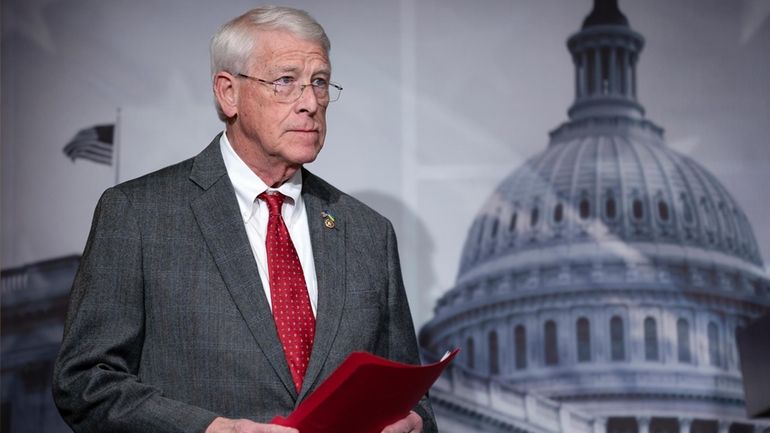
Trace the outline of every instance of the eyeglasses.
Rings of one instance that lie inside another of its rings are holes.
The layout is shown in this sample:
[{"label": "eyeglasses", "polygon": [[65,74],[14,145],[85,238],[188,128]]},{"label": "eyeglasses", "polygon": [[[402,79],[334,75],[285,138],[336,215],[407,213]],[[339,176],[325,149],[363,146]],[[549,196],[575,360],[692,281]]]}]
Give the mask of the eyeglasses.
[{"label": "eyeglasses", "polygon": [[274,94],[278,102],[283,103],[292,103],[298,100],[307,86],[311,87],[319,104],[325,106],[330,103],[338,100],[343,89],[340,85],[329,82],[321,78],[317,78],[308,84],[302,84],[290,77],[283,77],[273,81],[269,81],[239,73],[238,77],[252,80],[266,85],[273,86]]}]

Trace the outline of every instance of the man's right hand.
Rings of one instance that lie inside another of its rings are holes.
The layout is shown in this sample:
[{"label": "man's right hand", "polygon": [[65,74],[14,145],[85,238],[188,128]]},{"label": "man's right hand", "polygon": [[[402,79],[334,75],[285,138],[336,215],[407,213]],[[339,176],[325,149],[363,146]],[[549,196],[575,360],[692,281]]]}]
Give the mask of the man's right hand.
[{"label": "man's right hand", "polygon": [[205,433],[300,433],[297,429],[271,424],[264,424],[258,423],[245,419],[238,419],[236,420],[218,417],[206,429]]}]

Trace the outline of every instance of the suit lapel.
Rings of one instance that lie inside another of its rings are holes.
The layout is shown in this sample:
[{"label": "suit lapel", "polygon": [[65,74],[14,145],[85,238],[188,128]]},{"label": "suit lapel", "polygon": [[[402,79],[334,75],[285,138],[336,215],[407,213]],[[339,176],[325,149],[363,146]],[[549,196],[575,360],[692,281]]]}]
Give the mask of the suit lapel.
[{"label": "suit lapel", "polygon": [[202,194],[191,201],[192,209],[202,234],[230,294],[257,343],[288,391],[296,398],[297,395],[275,326],[270,308],[264,293],[256,264],[240,214],[240,210],[220,152],[219,143],[219,135],[195,160],[189,178],[204,190]]},{"label": "suit lapel", "polygon": [[[318,286],[318,300],[315,337],[310,359],[298,401],[302,400],[316,383],[322,370],[340,325],[345,294],[345,216],[338,205],[339,193],[330,189],[321,181],[303,169],[303,188],[302,195],[306,208]],[[329,228],[325,226],[321,212],[328,212],[335,217],[335,228]]]}]

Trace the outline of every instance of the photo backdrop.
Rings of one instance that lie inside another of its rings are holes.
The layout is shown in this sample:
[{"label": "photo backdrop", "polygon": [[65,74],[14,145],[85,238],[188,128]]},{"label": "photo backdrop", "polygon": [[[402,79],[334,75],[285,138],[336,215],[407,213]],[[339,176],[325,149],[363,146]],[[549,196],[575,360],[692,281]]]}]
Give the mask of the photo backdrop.
[{"label": "photo backdrop", "polygon": [[[328,108],[329,131],[323,151],[309,169],[388,216],[396,225],[405,280],[417,328],[431,319],[436,300],[454,284],[465,238],[476,214],[497,185],[528,158],[546,148],[549,132],[567,119],[566,110],[574,99],[574,68],[565,44],[591,9],[591,0],[533,1],[402,0],[369,2],[331,0],[323,2],[293,1],[286,4],[307,10],[323,24],[332,42],[333,80],[345,86],[341,99]],[[115,0],[6,0],[2,1],[0,156],[2,163],[2,269],[7,269],[82,252],[94,207],[103,189],[197,154],[223,128],[213,109],[208,58],[208,40],[222,23],[254,6],[254,2],[183,0],[122,2]],[[646,40],[638,68],[638,96],[649,118],[664,128],[667,145],[699,162],[718,178],[738,201],[751,222],[764,260],[770,259],[770,225],[764,224],[770,205],[766,191],[770,181],[770,2],[763,0],[649,0],[644,2],[620,1],[620,8]],[[117,164],[105,165],[82,159],[70,160],[61,150],[80,130],[102,124],[116,124],[115,138],[120,154]]]}]

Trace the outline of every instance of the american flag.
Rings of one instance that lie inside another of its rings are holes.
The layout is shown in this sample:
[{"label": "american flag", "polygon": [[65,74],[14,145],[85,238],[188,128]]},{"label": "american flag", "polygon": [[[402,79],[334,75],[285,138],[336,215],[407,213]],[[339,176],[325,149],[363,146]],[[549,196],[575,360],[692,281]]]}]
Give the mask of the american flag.
[{"label": "american flag", "polygon": [[90,160],[94,162],[108,165],[112,165],[112,157],[114,146],[114,138],[115,124],[106,124],[104,125],[97,125],[78,131],[74,138],[67,143],[63,150],[64,154],[73,161],[78,158]]}]

